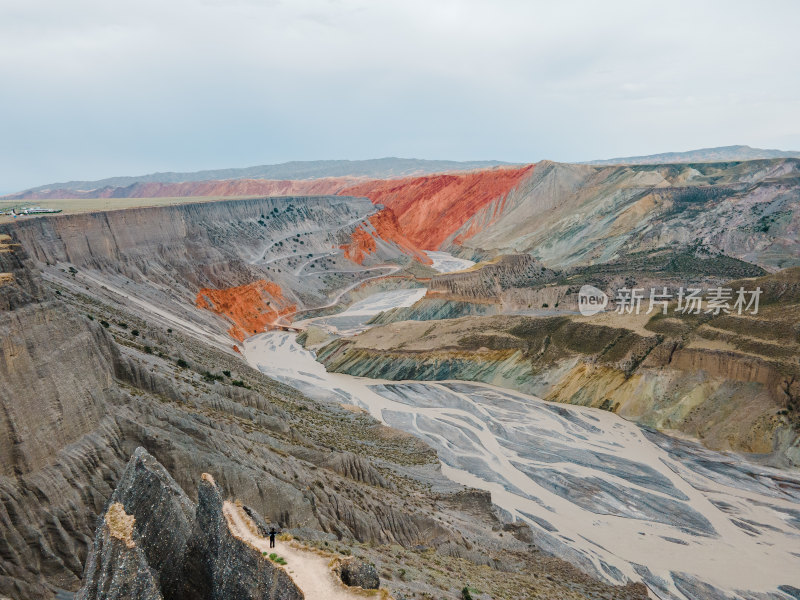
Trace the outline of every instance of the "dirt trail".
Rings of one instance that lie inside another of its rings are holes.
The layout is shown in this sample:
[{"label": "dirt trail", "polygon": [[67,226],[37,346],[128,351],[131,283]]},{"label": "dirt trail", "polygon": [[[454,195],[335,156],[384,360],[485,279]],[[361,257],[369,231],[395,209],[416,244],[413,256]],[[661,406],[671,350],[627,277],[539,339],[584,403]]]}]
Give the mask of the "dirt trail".
[{"label": "dirt trail", "polygon": [[268,539],[260,536],[254,523],[236,504],[226,501],[222,508],[231,532],[236,536],[261,552],[276,553],[288,562],[283,568],[305,595],[305,600],[342,600],[365,599],[366,594],[346,588],[343,584],[336,580],[329,566],[330,559],[309,550],[304,549],[295,542],[288,541],[276,541],[276,548],[270,549]]}]

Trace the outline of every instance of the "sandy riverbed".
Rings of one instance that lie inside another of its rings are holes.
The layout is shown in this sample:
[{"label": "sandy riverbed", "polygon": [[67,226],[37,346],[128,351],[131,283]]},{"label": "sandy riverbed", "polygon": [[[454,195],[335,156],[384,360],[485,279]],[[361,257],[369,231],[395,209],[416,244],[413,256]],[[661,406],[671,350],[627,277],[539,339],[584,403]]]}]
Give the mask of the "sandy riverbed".
[{"label": "sandy riverbed", "polygon": [[[461,382],[389,382],[329,373],[287,332],[273,332],[252,337],[244,343],[244,355],[251,365],[314,396],[363,407],[382,422],[421,437],[438,451],[444,475],[456,482],[491,491],[493,502],[512,518],[525,520],[535,530],[539,545],[612,582],[643,579],[657,596],[696,599],[709,591],[704,585],[735,594],[739,591],[778,593],[778,585],[800,587],[800,474],[759,467],[740,456],[711,452],[695,443],[647,431],[607,411],[548,403],[537,398],[484,385]],[[355,313],[383,303],[366,299]]]}]

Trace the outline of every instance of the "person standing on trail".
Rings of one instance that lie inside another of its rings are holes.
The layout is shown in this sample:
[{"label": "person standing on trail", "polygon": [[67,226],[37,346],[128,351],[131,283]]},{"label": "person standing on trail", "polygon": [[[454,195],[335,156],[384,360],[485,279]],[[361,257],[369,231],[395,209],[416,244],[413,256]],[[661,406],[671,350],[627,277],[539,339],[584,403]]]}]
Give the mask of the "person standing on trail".
[{"label": "person standing on trail", "polygon": [[277,532],[276,531],[274,527],[272,527],[269,532],[269,547],[274,549],[275,545],[275,540]]}]

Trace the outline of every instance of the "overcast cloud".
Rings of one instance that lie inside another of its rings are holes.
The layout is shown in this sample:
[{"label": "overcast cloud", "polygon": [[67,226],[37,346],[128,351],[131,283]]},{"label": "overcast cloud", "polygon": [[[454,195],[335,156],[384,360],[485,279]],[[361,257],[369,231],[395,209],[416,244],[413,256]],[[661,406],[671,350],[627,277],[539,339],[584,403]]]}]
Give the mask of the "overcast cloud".
[{"label": "overcast cloud", "polygon": [[0,194],[54,181],[165,171],[231,167],[299,160],[396,156],[424,158],[575,161],[742,143],[762,147],[800,150],[799,2],[791,0],[758,2],[627,2],[425,1],[275,0],[0,0]]}]

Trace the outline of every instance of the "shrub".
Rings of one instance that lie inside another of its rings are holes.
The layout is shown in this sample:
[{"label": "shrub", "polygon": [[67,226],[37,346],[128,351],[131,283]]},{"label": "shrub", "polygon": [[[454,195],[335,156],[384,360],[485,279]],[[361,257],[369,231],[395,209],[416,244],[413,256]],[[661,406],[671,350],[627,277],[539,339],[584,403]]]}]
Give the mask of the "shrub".
[{"label": "shrub", "polygon": [[224,375],[229,378],[231,377],[231,372],[228,370],[224,370],[222,371],[223,375]]},{"label": "shrub", "polygon": [[468,587],[464,586],[461,592],[462,600],[472,600],[472,596]]},{"label": "shrub", "polygon": [[135,329],[131,331],[131,332],[134,337],[138,337],[140,334],[141,333],[137,330]]},{"label": "shrub", "polygon": [[100,323],[104,328],[108,328],[110,325],[107,321],[103,320],[101,320]]},{"label": "shrub", "polygon": [[153,352],[152,348],[149,346],[144,346],[144,352],[147,354],[152,354]]},{"label": "shrub", "polygon": [[185,360],[181,358],[176,361],[177,366],[181,368],[188,368],[188,364]]}]

